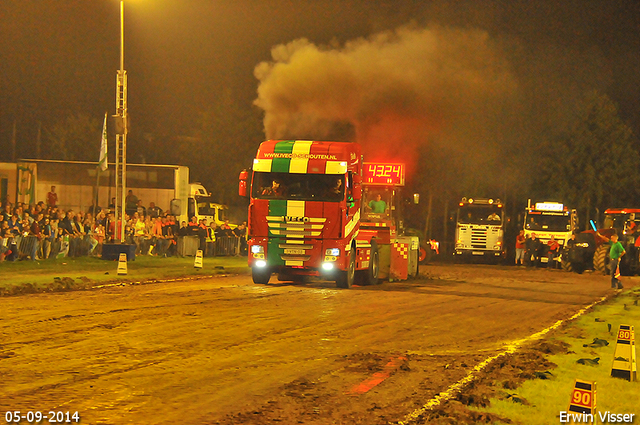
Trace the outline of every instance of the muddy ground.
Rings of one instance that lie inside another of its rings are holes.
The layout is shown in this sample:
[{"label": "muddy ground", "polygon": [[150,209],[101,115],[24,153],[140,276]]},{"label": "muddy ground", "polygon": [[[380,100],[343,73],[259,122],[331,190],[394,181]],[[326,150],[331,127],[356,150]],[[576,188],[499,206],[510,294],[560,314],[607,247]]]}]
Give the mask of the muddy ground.
[{"label": "muddy ground", "polygon": [[[475,365],[503,350],[505,344],[525,338],[571,315],[605,295],[612,295],[607,276],[484,265],[433,265],[422,267],[420,279],[338,291],[331,282],[312,281],[302,284],[278,283],[274,277],[270,285],[254,285],[246,275],[58,293],[0,297],[0,414],[10,410],[78,412],[84,424],[383,424],[400,422],[468,374]],[[507,391],[537,371],[551,369],[542,354],[564,349],[534,344],[521,351],[521,355],[501,357],[482,374]],[[411,419],[415,423],[477,423],[500,418],[477,417],[463,407],[468,404],[479,404],[495,390],[477,380],[452,400]]]}]

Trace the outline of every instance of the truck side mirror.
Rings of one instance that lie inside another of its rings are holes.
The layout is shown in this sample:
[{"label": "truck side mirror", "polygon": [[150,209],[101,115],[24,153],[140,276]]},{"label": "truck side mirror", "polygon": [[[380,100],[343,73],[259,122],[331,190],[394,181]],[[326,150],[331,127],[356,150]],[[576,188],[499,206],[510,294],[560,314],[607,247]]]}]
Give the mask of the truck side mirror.
[{"label": "truck side mirror", "polygon": [[354,173],[353,178],[352,196],[354,200],[360,200],[362,197],[362,188],[361,183],[362,179],[360,175]]},{"label": "truck side mirror", "polygon": [[360,184],[354,184],[354,186],[352,190],[352,196],[354,200],[360,200],[362,197],[362,189]]},{"label": "truck side mirror", "polygon": [[243,197],[247,197],[248,196],[247,189],[248,171],[245,169],[240,172],[239,179],[239,195]]},{"label": "truck side mirror", "polygon": [[170,210],[171,214],[177,217],[181,216],[181,203],[180,199],[174,199],[170,201]]}]

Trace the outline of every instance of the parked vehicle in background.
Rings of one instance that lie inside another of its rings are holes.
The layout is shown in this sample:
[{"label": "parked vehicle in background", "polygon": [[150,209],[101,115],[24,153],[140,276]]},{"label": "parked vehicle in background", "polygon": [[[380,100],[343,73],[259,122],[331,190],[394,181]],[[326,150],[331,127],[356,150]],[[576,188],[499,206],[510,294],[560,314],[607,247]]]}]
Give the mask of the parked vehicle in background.
[{"label": "parked vehicle in background", "polygon": [[525,232],[525,237],[529,239],[534,232],[543,244],[542,252],[539,253],[541,262],[545,264],[548,260],[548,249],[547,242],[553,237],[560,245],[562,250],[573,233],[577,229],[578,221],[577,214],[575,209],[570,209],[562,203],[545,201],[546,202],[538,202],[532,205],[530,198],[525,212],[523,228]]},{"label": "parked vehicle in background", "polygon": [[[625,249],[626,253],[621,259],[620,264],[620,270],[622,274],[629,275],[634,275],[640,273],[640,250],[634,245],[639,236],[640,226],[640,209],[630,208],[610,208],[605,211],[604,225],[600,232],[608,238],[614,233],[618,235],[619,241]],[[602,242],[597,248],[594,254],[594,268],[598,271],[608,275],[609,271],[609,255],[610,245]]]},{"label": "parked vehicle in background", "polygon": [[503,205],[499,199],[469,198],[462,198],[457,209],[455,237],[456,239],[454,255],[469,258],[475,257],[496,260],[504,258],[505,254],[504,239],[504,229],[505,221]]}]

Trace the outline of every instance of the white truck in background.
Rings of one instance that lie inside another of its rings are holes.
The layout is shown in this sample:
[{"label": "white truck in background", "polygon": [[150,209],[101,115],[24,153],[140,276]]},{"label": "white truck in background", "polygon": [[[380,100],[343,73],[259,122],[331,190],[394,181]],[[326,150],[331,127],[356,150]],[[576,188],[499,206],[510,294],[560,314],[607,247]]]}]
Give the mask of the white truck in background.
[{"label": "white truck in background", "polygon": [[543,244],[540,261],[544,263],[548,262],[547,254],[548,250],[547,243],[553,236],[560,246],[560,250],[562,250],[570,238],[572,234],[578,227],[578,219],[576,209],[571,209],[562,203],[549,201],[539,202],[532,203],[529,198],[525,212],[523,228],[526,238],[530,238],[534,232]]},{"label": "white truck in background", "polygon": [[454,255],[469,258],[474,257],[490,259],[501,259],[505,256],[504,239],[504,229],[505,221],[503,205],[499,199],[465,198],[460,201],[457,214],[455,235],[456,239]]}]

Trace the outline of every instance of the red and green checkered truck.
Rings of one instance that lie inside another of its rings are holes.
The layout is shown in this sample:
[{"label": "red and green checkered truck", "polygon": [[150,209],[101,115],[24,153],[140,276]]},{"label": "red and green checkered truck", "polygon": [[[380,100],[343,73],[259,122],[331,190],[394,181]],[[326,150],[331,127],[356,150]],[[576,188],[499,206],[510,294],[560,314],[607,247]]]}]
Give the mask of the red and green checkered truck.
[{"label": "red and green checkered truck", "polygon": [[[363,181],[364,164],[359,144],[349,142],[270,140],[260,145],[251,171],[243,171],[240,175],[240,195],[250,197],[248,217],[249,256],[248,260],[254,283],[267,284],[274,273],[283,281],[301,281],[307,276],[316,276],[335,281],[338,287],[349,288],[355,282],[374,285],[381,277],[402,278],[410,274],[408,263],[414,263],[417,274],[417,261],[412,262],[409,257],[418,250],[418,242],[395,235],[395,227],[389,214],[371,212],[366,197],[368,185]],[[372,215],[374,223],[364,220],[366,215]]]}]

